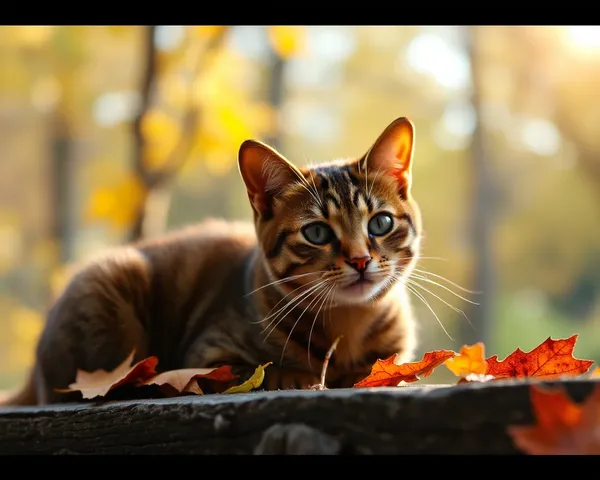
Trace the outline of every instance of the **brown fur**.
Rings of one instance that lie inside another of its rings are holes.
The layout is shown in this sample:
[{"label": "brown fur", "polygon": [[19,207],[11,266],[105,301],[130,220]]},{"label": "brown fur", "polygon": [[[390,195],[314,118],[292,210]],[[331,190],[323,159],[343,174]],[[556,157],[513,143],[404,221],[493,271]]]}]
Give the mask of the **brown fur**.
[{"label": "brown fur", "polygon": [[[51,308],[36,351],[36,363],[25,389],[6,403],[15,405],[57,403],[79,397],[55,392],[74,381],[76,370],[114,369],[134,348],[136,361],[151,355],[158,356],[160,371],[180,368],[231,365],[244,377],[252,373],[256,366],[269,361],[264,388],[304,388],[317,383],[325,352],[339,335],[343,336],[329,364],[326,383],[330,388],[348,387],[369,373],[373,361],[398,353],[401,361],[411,360],[416,342],[415,326],[404,285],[397,280],[408,275],[417,258],[421,224],[419,209],[410,194],[410,170],[414,137],[412,123],[400,118],[389,126],[365,156],[353,161],[332,162],[321,166],[298,169],[266,145],[253,141],[244,142],[240,150],[240,168],[254,213],[254,225],[212,219],[170,235],[119,248],[83,265]],[[332,228],[336,236],[326,245],[310,244],[301,229],[315,220],[324,222]],[[392,231],[380,237],[366,234],[367,221],[379,211],[388,211],[394,218]],[[344,286],[359,276],[350,264],[370,257],[365,276],[375,282],[349,292]],[[291,301],[289,308],[273,314]]]}]

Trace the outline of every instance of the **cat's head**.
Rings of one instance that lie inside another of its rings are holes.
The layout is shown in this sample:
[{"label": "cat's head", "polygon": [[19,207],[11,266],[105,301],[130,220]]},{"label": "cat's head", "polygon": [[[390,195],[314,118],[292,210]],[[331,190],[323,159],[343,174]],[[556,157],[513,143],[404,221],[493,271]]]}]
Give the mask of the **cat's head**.
[{"label": "cat's head", "polygon": [[407,118],[399,118],[390,124],[363,157],[357,160],[336,161],[306,168],[296,167],[275,150],[260,142],[249,140],[242,143],[239,154],[239,166],[253,210],[257,233],[271,281],[283,280],[273,284],[287,294],[296,289],[300,295],[307,291],[306,298],[324,297],[331,292],[337,304],[362,303],[379,296],[408,274],[418,256],[421,226],[420,211],[411,196],[411,166],[415,136],[413,125]]}]

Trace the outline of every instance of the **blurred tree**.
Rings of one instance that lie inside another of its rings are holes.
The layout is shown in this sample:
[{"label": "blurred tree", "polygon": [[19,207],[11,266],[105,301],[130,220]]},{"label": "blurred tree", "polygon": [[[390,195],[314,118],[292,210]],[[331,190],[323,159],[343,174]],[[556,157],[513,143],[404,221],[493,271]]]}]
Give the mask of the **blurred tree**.
[{"label": "blurred tree", "polygon": [[487,132],[482,119],[482,70],[484,66],[481,60],[481,26],[468,26],[465,32],[466,44],[470,62],[472,85],[471,101],[475,114],[475,127],[472,136],[469,154],[471,169],[471,198],[469,204],[471,211],[471,243],[473,250],[473,277],[471,285],[479,294],[477,298],[478,305],[469,305],[467,315],[471,322],[462,322],[460,343],[472,344],[479,341],[488,344],[494,312],[493,301],[495,297],[494,288],[494,259],[491,248],[496,208],[494,201],[494,193],[497,189],[494,180],[493,164],[487,138]]},{"label": "blurred tree", "polygon": [[304,49],[305,33],[303,29],[298,27],[282,26],[270,26],[267,31],[272,51],[270,62],[269,79],[268,83],[269,89],[268,100],[276,118],[271,134],[264,140],[279,151],[281,148],[281,130],[279,127],[279,122],[284,101],[285,85],[285,71],[288,58],[298,55]]},{"label": "blurred tree", "polygon": [[[148,124],[144,130],[144,122],[151,122],[155,113],[152,107],[152,98],[153,88],[157,82],[158,71],[157,66],[159,59],[155,40],[156,34],[156,26],[147,26],[144,31],[144,63],[140,90],[141,94],[141,102],[138,113],[133,124],[133,135],[134,139],[133,160],[134,178],[142,184],[134,189],[139,198],[135,208],[132,225],[127,237],[129,241],[136,241],[144,235],[144,228],[148,210],[147,201],[155,191],[163,189],[166,183],[170,181],[187,159],[191,150],[198,123],[199,109],[192,101],[192,94],[188,93],[187,103],[179,131],[178,138],[174,143],[172,150],[168,152],[166,158],[160,159],[161,164],[160,168],[154,168],[148,157],[146,133],[154,133]],[[196,53],[195,65],[192,70],[189,84],[193,85],[197,78],[201,74],[211,56],[223,43],[228,27],[224,26],[217,26],[209,30],[210,39],[201,53]],[[153,214],[158,214],[157,208],[153,208]]]}]

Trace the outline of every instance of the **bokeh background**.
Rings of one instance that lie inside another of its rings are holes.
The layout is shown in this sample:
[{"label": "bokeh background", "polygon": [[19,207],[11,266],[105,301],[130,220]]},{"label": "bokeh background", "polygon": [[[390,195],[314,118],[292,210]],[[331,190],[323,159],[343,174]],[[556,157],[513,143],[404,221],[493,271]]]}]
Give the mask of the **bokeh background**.
[{"label": "bokeh background", "polygon": [[[4,26],[0,30],[0,389],[17,385],[32,362],[35,343],[43,325],[45,311],[68,277],[69,265],[110,246],[167,231],[211,215],[250,220],[250,210],[236,164],[238,146],[248,137],[270,142],[297,164],[363,154],[383,129],[398,116],[411,117],[417,129],[413,192],[423,211],[426,237],[421,268],[435,275],[413,287],[428,304],[414,294],[421,330],[420,353],[441,348],[459,349],[463,343],[485,341],[486,353],[503,357],[519,347],[527,351],[549,337],[564,338],[579,333],[575,355],[600,362],[600,27],[536,27],[224,26]],[[433,311],[450,335],[445,335]],[[466,293],[456,285],[478,292]]]}]

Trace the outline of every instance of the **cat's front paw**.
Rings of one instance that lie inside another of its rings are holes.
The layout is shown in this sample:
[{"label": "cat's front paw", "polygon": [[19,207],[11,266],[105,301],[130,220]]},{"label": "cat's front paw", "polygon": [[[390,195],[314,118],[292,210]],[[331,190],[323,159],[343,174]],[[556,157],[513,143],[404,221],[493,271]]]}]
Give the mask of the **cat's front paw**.
[{"label": "cat's front paw", "polygon": [[265,371],[265,378],[263,382],[264,388],[267,390],[303,389],[309,389],[314,385],[319,384],[320,380],[318,376],[308,372],[296,370],[288,370],[270,366]]}]

